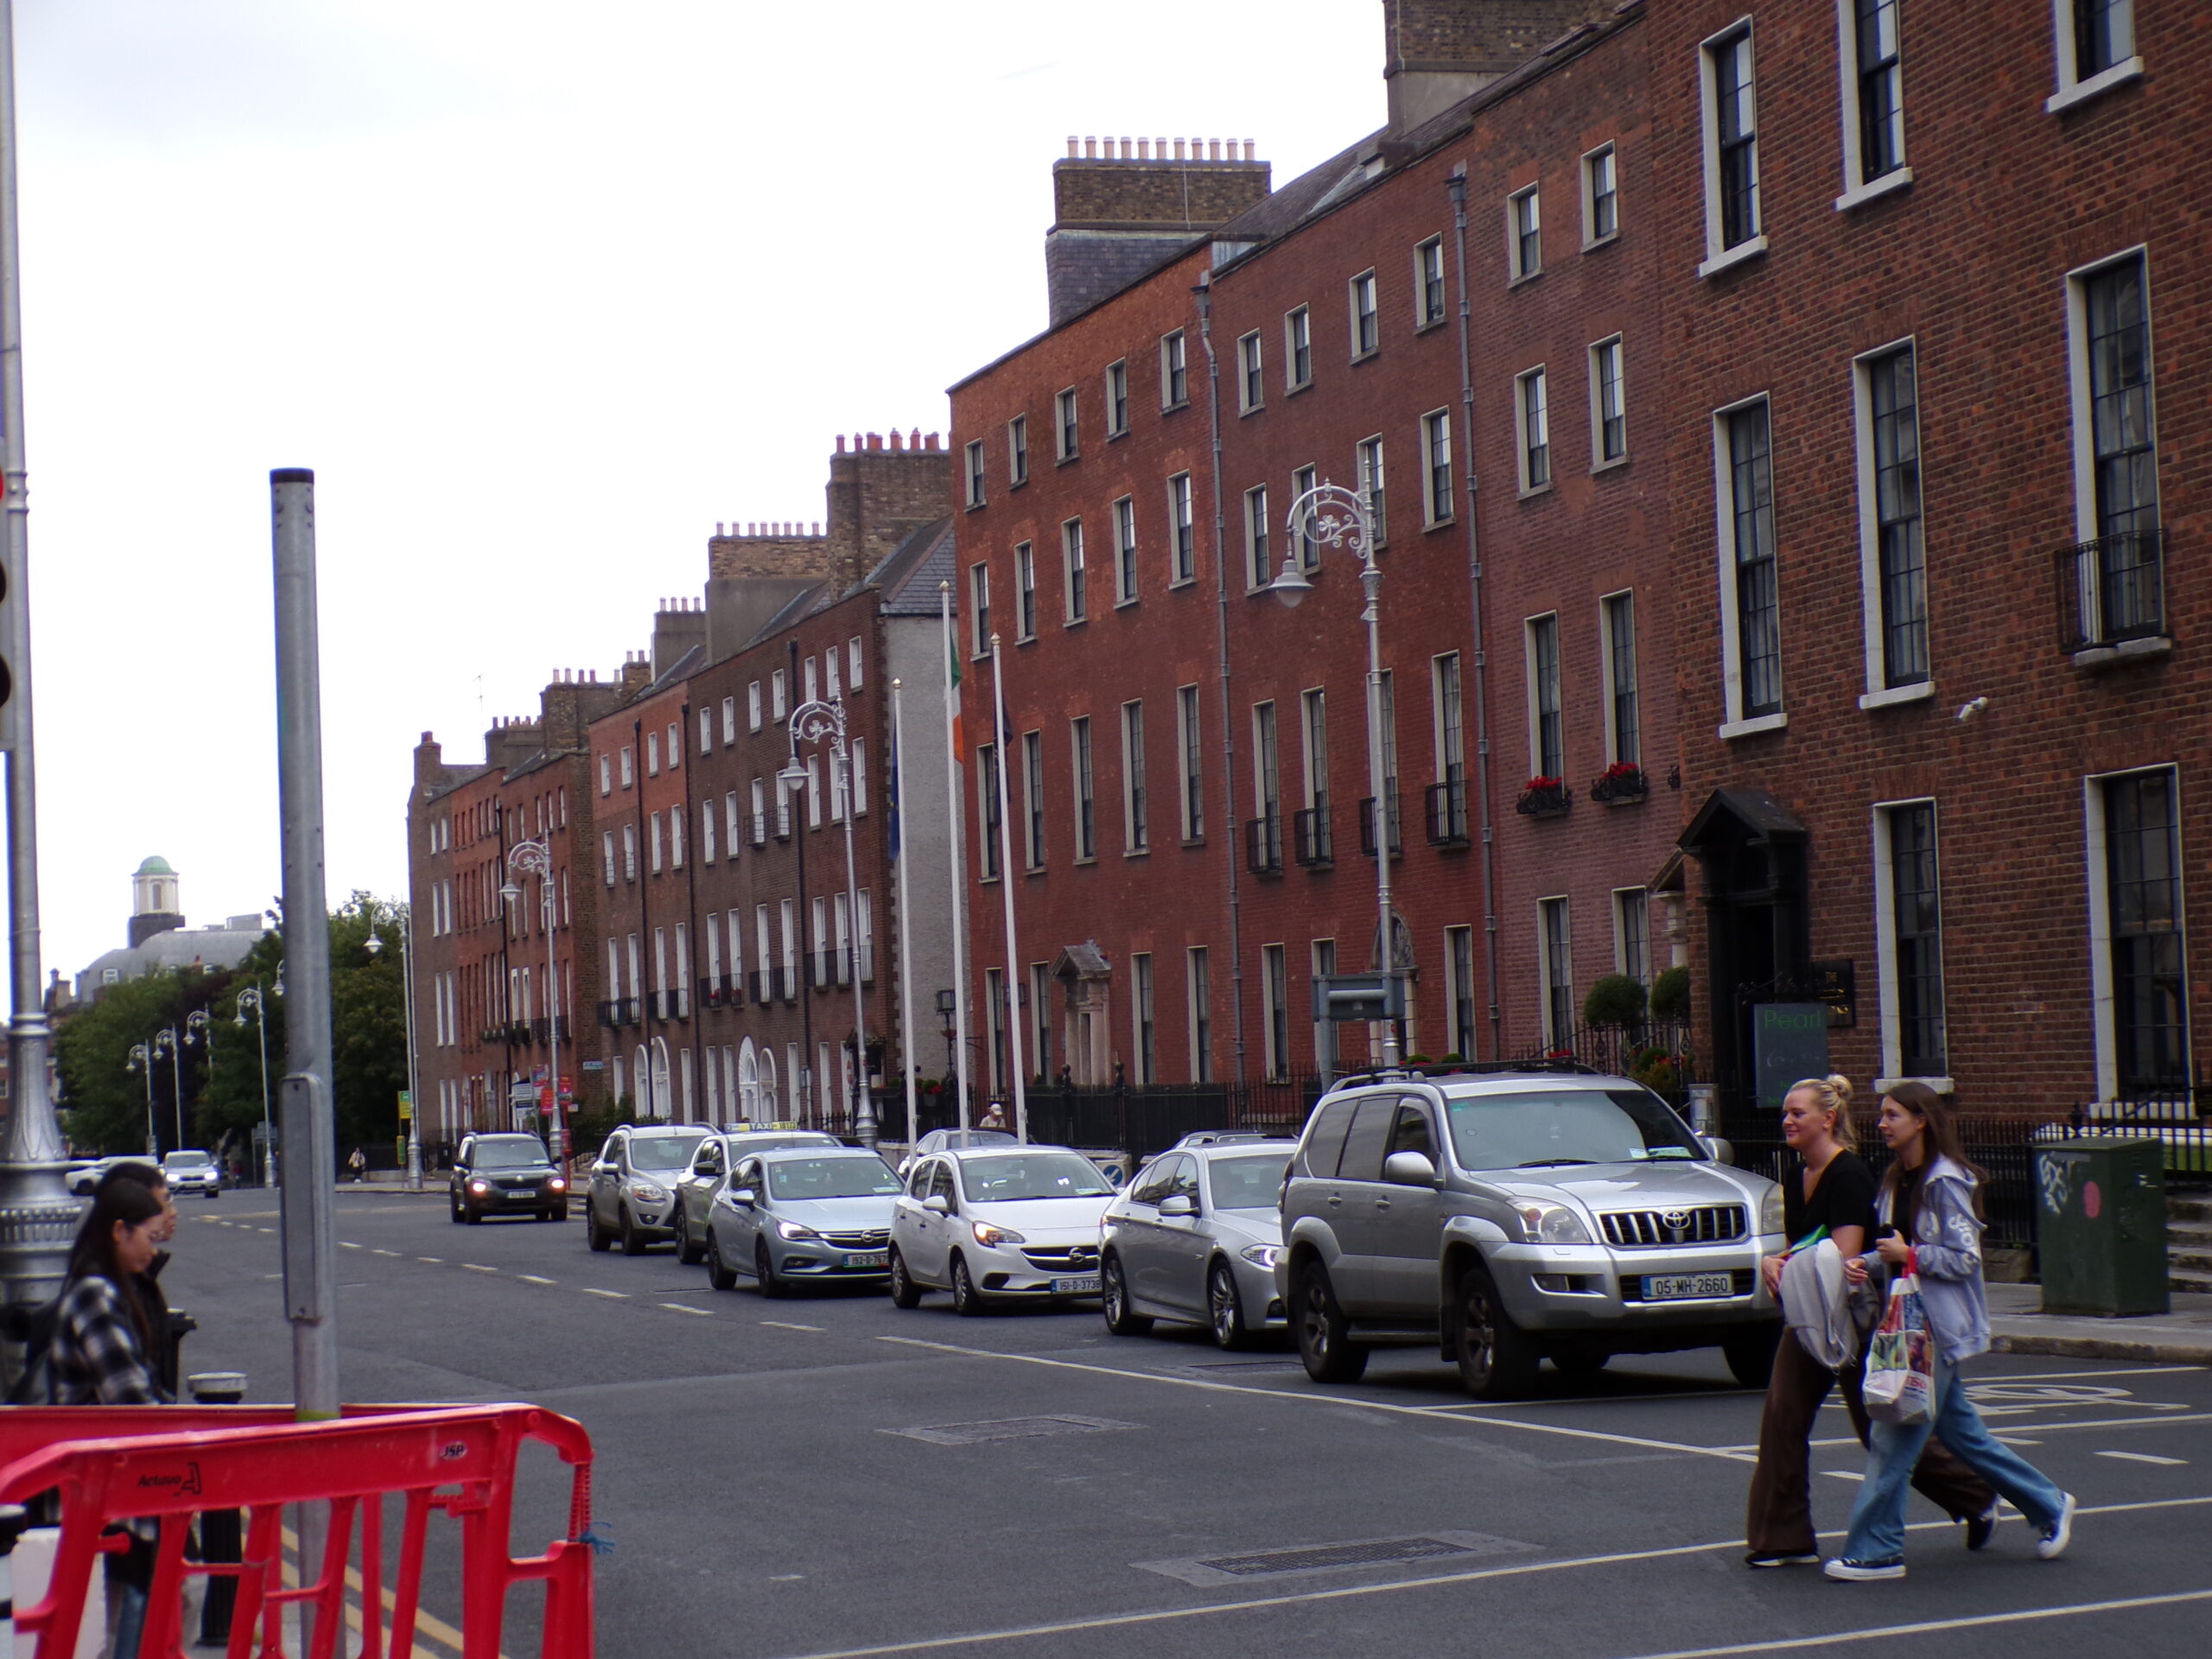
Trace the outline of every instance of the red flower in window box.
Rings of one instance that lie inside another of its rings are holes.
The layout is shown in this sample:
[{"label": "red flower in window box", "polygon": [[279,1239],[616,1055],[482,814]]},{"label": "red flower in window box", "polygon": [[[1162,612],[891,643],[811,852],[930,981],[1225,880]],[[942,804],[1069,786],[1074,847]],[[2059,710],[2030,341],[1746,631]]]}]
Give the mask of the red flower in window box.
[{"label": "red flower in window box", "polygon": [[1522,815],[1533,817],[1550,817],[1564,815],[1570,808],[1572,793],[1559,778],[1540,775],[1529,779],[1516,803],[1516,810]]},{"label": "red flower in window box", "polygon": [[1640,766],[1634,762],[1622,761],[1610,766],[1600,778],[1593,781],[1590,792],[1592,800],[1618,804],[1643,800],[1649,792],[1648,781]]}]

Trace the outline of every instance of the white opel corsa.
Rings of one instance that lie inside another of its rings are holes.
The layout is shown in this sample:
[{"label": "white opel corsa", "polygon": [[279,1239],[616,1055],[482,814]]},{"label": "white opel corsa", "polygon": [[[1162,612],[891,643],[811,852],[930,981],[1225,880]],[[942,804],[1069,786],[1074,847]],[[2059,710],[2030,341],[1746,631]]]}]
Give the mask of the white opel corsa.
[{"label": "white opel corsa", "polygon": [[1065,1147],[995,1146],[943,1151],[915,1165],[894,1207],[888,1258],[893,1300],[899,1308],[914,1308],[928,1289],[949,1289],[957,1313],[980,1314],[992,1303],[1094,1298],[1099,1294],[1100,1219],[1116,1191],[1091,1161]]}]

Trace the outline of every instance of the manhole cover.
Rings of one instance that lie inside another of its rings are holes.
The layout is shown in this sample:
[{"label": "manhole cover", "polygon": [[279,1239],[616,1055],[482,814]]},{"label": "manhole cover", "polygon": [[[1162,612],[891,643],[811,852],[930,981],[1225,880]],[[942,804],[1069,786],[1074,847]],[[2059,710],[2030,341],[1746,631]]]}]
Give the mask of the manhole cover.
[{"label": "manhole cover", "polygon": [[1069,1414],[1055,1414],[880,1431],[936,1445],[966,1446],[1014,1440],[1129,1429],[1138,1426],[1116,1421]]},{"label": "manhole cover", "polygon": [[1217,1586],[1259,1578],[1438,1561],[1454,1562],[1486,1555],[1525,1551],[1534,1546],[1480,1533],[1450,1530],[1379,1540],[1355,1541],[1267,1551],[1173,1560],[1135,1563],[1136,1567],[1200,1586]]}]

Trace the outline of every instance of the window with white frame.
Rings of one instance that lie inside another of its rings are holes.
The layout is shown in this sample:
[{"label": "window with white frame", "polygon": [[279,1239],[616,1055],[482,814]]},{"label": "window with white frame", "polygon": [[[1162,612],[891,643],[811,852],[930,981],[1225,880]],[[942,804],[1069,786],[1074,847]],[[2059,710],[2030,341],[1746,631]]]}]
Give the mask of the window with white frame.
[{"label": "window with white frame", "polygon": [[1078,401],[1076,388],[1067,388],[1057,394],[1055,431],[1057,461],[1065,461],[1076,459],[1079,454]]},{"label": "window with white frame", "polygon": [[1085,715],[1071,721],[1071,756],[1074,813],[1075,856],[1078,861],[1088,861],[1096,857],[1096,812],[1094,763],[1090,719]]},{"label": "window with white frame", "polygon": [[658,776],[661,769],[661,745],[659,733],[656,731],[646,734],[646,746],[647,758],[646,774],[648,778]]},{"label": "window with white frame", "polygon": [[1160,342],[1160,401],[1163,412],[1182,407],[1188,401],[1187,348],[1184,331],[1178,329],[1163,335]]},{"label": "window with white frame", "polygon": [[1027,995],[1032,1024],[1031,1052],[1025,1058],[1027,1069],[1034,1076],[1052,1076],[1052,1033],[1051,963],[1030,963]]},{"label": "window with white frame", "polygon": [[1727,728],[1757,721],[1759,730],[1780,722],[1783,707],[1778,590],[1773,510],[1768,402],[1762,397],[1714,416],[1726,712],[1724,735],[1737,735]]},{"label": "window with white frame", "polygon": [[760,681],[755,680],[748,683],[747,692],[747,711],[748,730],[753,733],[760,732],[764,724],[764,707]]},{"label": "window with white frame", "polygon": [[1648,890],[1641,887],[1613,890],[1614,970],[1649,987],[1652,977],[1649,943]]},{"label": "window with white frame", "polygon": [[724,799],[723,839],[728,858],[737,858],[743,835],[740,798],[737,791],[734,789],[726,793]]},{"label": "window with white frame", "polygon": [[1188,473],[1176,474],[1167,480],[1168,514],[1171,539],[1171,584],[1179,584],[1195,580],[1195,548],[1192,479]]},{"label": "window with white frame", "polygon": [[[1334,1021],[1325,1019],[1313,1021],[1313,1047],[1316,1069],[1325,1076],[1332,1077],[1339,1072],[1338,1027]],[[1317,982],[1335,975],[1337,965],[1336,942],[1331,938],[1312,940],[1310,946],[1310,973]]]},{"label": "window with white frame", "polygon": [[823,801],[821,759],[820,755],[809,755],[804,762],[807,826],[810,830],[818,830],[822,825]]},{"label": "window with white frame", "polygon": [[1363,358],[1374,353],[1379,346],[1379,321],[1376,273],[1371,269],[1351,278],[1348,294],[1353,359]]},{"label": "window with white frame", "polygon": [[686,818],[681,808],[671,807],[667,814],[671,842],[671,867],[674,869],[682,869],[684,864]]},{"label": "window with white frame", "polygon": [[1507,207],[1507,230],[1510,278],[1516,282],[1540,274],[1541,267],[1540,188],[1531,185],[1509,197]]},{"label": "window with white frame", "polygon": [[1367,501],[1371,524],[1373,545],[1378,549],[1388,543],[1387,504],[1383,440],[1379,435],[1360,441],[1355,448],[1355,470],[1357,486]]},{"label": "window with white frame", "polygon": [[1885,1077],[1940,1080],[1948,1077],[1944,1007],[1936,809],[1932,800],[1883,803],[1874,807],[1876,929],[1880,991],[1882,1060]]},{"label": "window with white frame", "polygon": [[1418,326],[1424,328],[1442,323],[1446,319],[1446,304],[1443,241],[1440,236],[1429,238],[1416,245],[1414,257],[1414,301]]},{"label": "window with white frame", "polygon": [[1748,18],[1703,42],[1700,52],[1705,161],[1707,261],[1702,270],[1707,272],[1764,248],[1751,24]]},{"label": "window with white frame", "polygon": [[965,445],[965,500],[968,507],[983,506],[986,499],[986,467],[983,441],[975,439]]},{"label": "window with white frame", "polygon": [[2137,48],[2133,0],[2053,0],[2057,90],[2045,103],[2045,110],[2054,113],[2142,75],[2144,67]]},{"label": "window with white frame", "polygon": [[[1297,548],[1300,567],[1308,572],[1319,569],[1320,556],[1320,543],[1314,531],[1315,518],[1309,512],[1302,520],[1303,527],[1297,537]],[[1305,498],[1317,487],[1318,474],[1316,467],[1308,465],[1294,469],[1291,476],[1290,489],[1293,504]]]},{"label": "window with white frame", "polygon": [[721,741],[725,747],[734,744],[737,734],[737,702],[734,695],[723,697],[721,701]]},{"label": "window with white frame", "polygon": [[764,846],[768,832],[766,784],[762,778],[756,776],[751,779],[750,789],[751,818],[752,826],[751,839],[754,847]]},{"label": "window with white frame", "polygon": [[1253,709],[1254,814],[1260,842],[1252,861],[1256,871],[1281,868],[1281,828],[1279,749],[1275,702],[1271,700],[1255,704]]},{"label": "window with white frame", "polygon": [[1850,207],[1865,194],[1910,181],[1905,162],[1900,26],[1901,0],[1837,0],[1845,191],[1837,206]]},{"label": "window with white frame", "polygon": [[1263,1061],[1265,1077],[1271,1082],[1287,1077],[1288,1066],[1288,996],[1285,947],[1278,943],[1262,945],[1263,1038]]},{"label": "window with white frame", "polygon": [[863,636],[854,636],[849,639],[847,649],[848,683],[851,689],[857,690],[863,686],[865,654]]},{"label": "window with white frame", "polygon": [[1421,417],[1421,445],[1426,480],[1424,507],[1426,525],[1432,528],[1452,521],[1454,497],[1452,477],[1451,418],[1448,410],[1438,410]]},{"label": "window with white frame", "polygon": [[622,829],[623,863],[623,874],[626,880],[635,881],[638,873],[638,850],[635,824],[625,824]]},{"label": "window with white frame", "polygon": [[988,653],[991,633],[989,572],[988,563],[979,562],[971,566],[970,575],[971,597],[970,610],[971,654],[977,658]]},{"label": "window with white frame", "polygon": [[1144,720],[1142,701],[1131,701],[1122,705],[1122,779],[1126,852],[1135,853],[1148,850]]},{"label": "window with white frame", "polygon": [[855,736],[851,741],[850,750],[851,785],[854,794],[854,810],[855,817],[867,817],[868,810],[868,741],[865,736]]},{"label": "window with white frame", "polygon": [[1466,778],[1460,655],[1455,652],[1433,657],[1431,676],[1435,786],[1430,794],[1429,833],[1433,843],[1442,845],[1465,844],[1468,837]]},{"label": "window with white frame", "polygon": [[1470,925],[1445,928],[1446,996],[1448,1024],[1449,1054],[1465,1061],[1476,1057],[1473,929]]},{"label": "window with white frame", "polygon": [[1603,692],[1605,701],[1608,765],[1641,763],[1637,653],[1633,592],[1625,591],[1605,596],[1600,602],[1603,634]]},{"label": "window with white frame", "polygon": [[1186,1028],[1189,1042],[1189,1065],[1191,1081],[1202,1083],[1212,1081],[1211,1047],[1211,1011],[1209,948],[1201,946],[1186,949]]},{"label": "window with white frame", "polygon": [[1036,630],[1036,598],[1033,548],[1030,543],[1017,543],[1014,550],[1017,607],[1017,644],[1034,639]]},{"label": "window with white frame", "polygon": [[1137,543],[1133,497],[1123,496],[1113,502],[1111,512],[1113,527],[1116,605],[1135,603],[1138,596]]},{"label": "window with white frame", "polygon": [[1029,475],[1029,452],[1026,416],[1016,416],[1008,422],[1006,429],[1008,455],[1009,486],[1020,486],[1027,482]]},{"label": "window with white frame", "polygon": [[1006,975],[1002,967],[986,968],[985,1004],[989,1059],[990,1087],[994,1094],[1003,1094],[1008,1088],[1010,1057],[1007,1048],[1007,1011],[1006,1006]]},{"label": "window with white frame", "polygon": [[1080,623],[1087,619],[1087,575],[1083,524],[1079,519],[1069,519],[1062,524],[1065,619],[1068,624]]},{"label": "window with white frame", "polygon": [[619,776],[621,787],[626,789],[632,787],[636,782],[632,745],[625,745],[620,747],[619,757]]},{"label": "window with white frame", "polygon": [[803,702],[812,702],[817,699],[819,693],[819,680],[817,658],[810,654],[802,662]]},{"label": "window with white frame", "polygon": [[1623,340],[1618,334],[1592,345],[1589,353],[1592,467],[1595,470],[1625,460],[1628,453],[1625,427]]},{"label": "window with white frame", "polygon": [[1530,619],[1526,625],[1529,721],[1529,756],[1533,777],[1557,780],[1564,778],[1563,718],[1558,617],[1554,613]]},{"label": "window with white frame", "polygon": [[1032,731],[1022,735],[1025,853],[1026,868],[1033,872],[1043,868],[1046,860],[1046,791],[1040,732]]},{"label": "window with white frame", "polygon": [[1548,489],[1552,482],[1548,428],[1548,379],[1545,369],[1540,366],[1516,376],[1515,407],[1521,491],[1525,494]]},{"label": "window with white frame", "polygon": [[703,754],[711,753],[713,747],[713,712],[711,707],[702,705],[698,711],[700,753]]},{"label": "window with white frame", "polygon": [[1104,372],[1104,387],[1106,410],[1106,431],[1109,439],[1124,435],[1128,430],[1128,404],[1127,365],[1125,360],[1118,360],[1108,365]]},{"label": "window with white frame", "polygon": [[1549,1047],[1562,1047],[1571,1041],[1575,1026],[1574,985],[1568,899],[1563,896],[1542,898],[1538,902],[1540,990],[1545,1041]]},{"label": "window with white frame", "polygon": [[1249,587],[1255,590],[1267,586],[1273,578],[1269,532],[1270,525],[1268,488],[1263,483],[1245,492],[1243,499],[1244,534]]},{"label": "window with white frame", "polygon": [[827,699],[833,701],[842,701],[842,694],[840,653],[833,645],[823,653],[824,688]]},{"label": "window with white frame", "polygon": [[1301,692],[1301,728],[1303,745],[1302,776],[1304,803],[1308,809],[1318,809],[1325,816],[1329,789],[1326,697],[1325,688],[1313,688]]},{"label": "window with white frame", "polygon": [[981,880],[987,882],[999,879],[1001,873],[1001,822],[998,784],[998,749],[995,744],[981,744],[976,750],[976,785],[978,802],[978,820],[982,827],[979,849]]},{"label": "window with white frame", "polygon": [[1135,1044],[1135,1076],[1134,1081],[1141,1085],[1159,1082],[1158,1073],[1153,957],[1149,953],[1133,953],[1130,957],[1132,977],[1132,1014]]},{"label": "window with white frame", "polygon": [[771,672],[771,716],[775,721],[780,722],[787,716],[789,701],[787,671],[779,668]]},{"label": "window with white frame", "polygon": [[1250,413],[1264,405],[1264,370],[1262,336],[1256,330],[1242,336],[1237,342],[1239,412]]},{"label": "window with white frame", "polygon": [[604,885],[612,888],[616,880],[616,868],[613,831],[602,831],[602,861]]},{"label": "window with white frame", "polygon": [[2093,1006],[2096,1014],[2100,1096],[2111,1100],[2188,1096],[2191,1075],[2177,771],[2170,766],[2088,779],[2088,796]]},{"label": "window with white frame", "polygon": [[1294,391],[1312,383],[1311,317],[1308,308],[1300,305],[1288,312],[1284,320],[1286,357],[1284,368],[1286,390]]},{"label": "window with white frame", "polygon": [[613,787],[612,755],[605,753],[599,755],[599,775],[600,792],[602,797],[610,796]]},{"label": "window with white frame", "polygon": [[1198,841],[1205,834],[1202,760],[1203,738],[1198,687],[1193,684],[1178,688],[1179,746],[1181,756],[1180,779],[1180,814],[1182,837],[1186,842]]},{"label": "window with white frame", "polygon": [[2164,633],[2163,567],[2152,346],[2145,256],[2138,251],[2072,275],[2069,287],[2074,417],[2074,451],[2077,529],[2078,645],[2101,645]]},{"label": "window with white frame", "polygon": [[1617,151],[1610,142],[1586,153],[1581,157],[1583,240],[1586,249],[1611,241],[1619,232],[1619,213]]},{"label": "window with white frame", "polygon": [[1930,677],[1914,346],[1910,342],[1859,358],[1855,365],[1862,587],[1866,633],[1867,691],[1871,694],[1925,684]]}]

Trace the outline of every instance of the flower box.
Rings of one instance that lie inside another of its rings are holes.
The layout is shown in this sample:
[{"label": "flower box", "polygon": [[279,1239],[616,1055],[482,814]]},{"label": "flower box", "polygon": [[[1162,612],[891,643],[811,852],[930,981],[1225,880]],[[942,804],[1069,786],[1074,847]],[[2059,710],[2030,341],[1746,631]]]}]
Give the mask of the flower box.
[{"label": "flower box", "polygon": [[1632,762],[1620,762],[1609,766],[1605,773],[1592,784],[1589,795],[1592,800],[1612,805],[1624,805],[1643,801],[1649,793],[1649,783],[1640,766]]},{"label": "flower box", "polygon": [[1529,780],[1516,802],[1516,810],[1522,815],[1540,819],[1566,815],[1571,805],[1572,793],[1558,778],[1537,777]]}]

